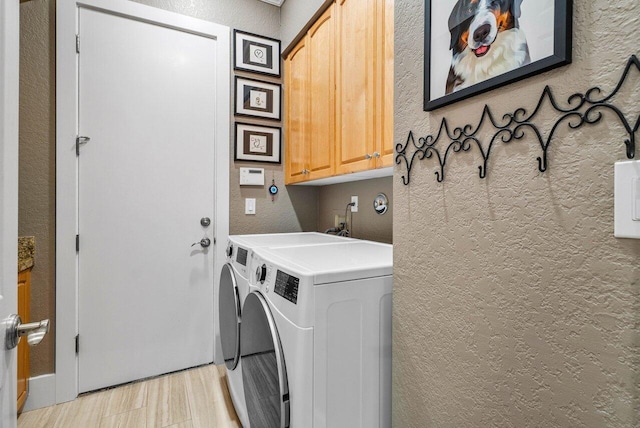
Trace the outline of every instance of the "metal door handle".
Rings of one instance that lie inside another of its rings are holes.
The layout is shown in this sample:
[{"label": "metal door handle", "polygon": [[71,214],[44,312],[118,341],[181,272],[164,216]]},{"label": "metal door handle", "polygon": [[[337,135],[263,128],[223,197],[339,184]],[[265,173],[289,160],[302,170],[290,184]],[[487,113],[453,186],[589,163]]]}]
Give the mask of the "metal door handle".
[{"label": "metal door handle", "polygon": [[50,323],[49,319],[37,322],[23,324],[20,315],[14,314],[8,318],[8,326],[6,330],[5,343],[6,349],[14,349],[18,344],[21,337],[26,336],[29,346],[34,346],[38,345],[49,331],[50,327]]},{"label": "metal door handle", "polygon": [[200,245],[204,248],[209,247],[211,244],[211,240],[208,238],[204,238],[199,241],[191,245],[191,247],[198,245]]},{"label": "metal door handle", "polygon": [[366,155],[365,153],[365,159],[371,159],[372,157],[371,155],[367,153]]},{"label": "metal door handle", "polygon": [[379,158],[381,156],[379,152],[374,152],[373,155],[374,158]]}]

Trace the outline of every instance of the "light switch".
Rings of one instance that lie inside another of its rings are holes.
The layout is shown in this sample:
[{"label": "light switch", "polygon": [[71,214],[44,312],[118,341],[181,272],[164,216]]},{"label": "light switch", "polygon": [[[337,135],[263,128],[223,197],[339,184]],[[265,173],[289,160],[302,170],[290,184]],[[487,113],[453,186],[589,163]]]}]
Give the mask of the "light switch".
[{"label": "light switch", "polygon": [[256,213],[256,199],[254,198],[246,198],[245,201],[245,214],[250,215],[255,215]]},{"label": "light switch", "polygon": [[615,237],[640,239],[640,161],[616,162],[615,167]]},{"label": "light switch", "polygon": [[632,196],[633,204],[633,221],[640,221],[640,178],[635,178],[633,181],[633,198]]}]

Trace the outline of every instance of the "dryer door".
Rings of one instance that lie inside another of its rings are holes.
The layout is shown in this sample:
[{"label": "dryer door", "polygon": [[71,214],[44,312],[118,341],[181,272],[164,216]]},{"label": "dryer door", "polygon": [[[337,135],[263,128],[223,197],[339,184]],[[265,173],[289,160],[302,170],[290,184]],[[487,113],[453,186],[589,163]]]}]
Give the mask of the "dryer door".
[{"label": "dryer door", "polygon": [[228,263],[223,266],[221,274],[219,290],[219,321],[222,352],[226,367],[230,370],[234,370],[238,364],[240,353],[240,316],[241,312],[239,294],[237,283],[233,269],[234,268]]},{"label": "dryer door", "polygon": [[259,293],[255,292],[248,295],[243,306],[243,318],[241,326],[242,373],[244,390],[249,420],[251,427],[272,428],[284,428],[289,427],[289,400],[288,385],[285,362],[279,337],[274,320],[265,298]]}]

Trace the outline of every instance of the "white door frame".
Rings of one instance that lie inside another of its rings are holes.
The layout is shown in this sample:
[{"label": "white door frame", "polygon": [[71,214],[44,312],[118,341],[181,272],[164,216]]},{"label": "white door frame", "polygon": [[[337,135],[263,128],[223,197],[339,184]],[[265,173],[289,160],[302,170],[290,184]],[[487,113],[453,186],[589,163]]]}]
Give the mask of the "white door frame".
[{"label": "white door frame", "polygon": [[[56,76],[56,278],[56,367],[55,379],[57,403],[73,400],[78,396],[78,368],[75,350],[75,337],[78,331],[78,260],[75,248],[75,238],[78,228],[78,175],[75,143],[78,127],[78,59],[76,51],[76,37],[78,26],[78,7],[84,7],[188,32],[218,40],[216,56],[219,63],[216,78],[217,96],[222,102],[217,103],[215,115],[216,134],[215,139],[215,158],[211,162],[216,171],[214,229],[216,242],[215,257],[214,290],[217,290],[220,270],[225,260],[224,250],[229,230],[229,166],[231,82],[230,55],[230,29],[224,26],[124,0],[57,0],[56,49],[57,53]],[[219,359],[218,338],[214,338],[214,355]]]},{"label": "white door frame", "polygon": [[[0,229],[0,279],[3,283],[0,290],[4,290],[4,298],[9,300],[0,304],[2,318],[9,315],[5,310],[17,311],[17,246],[18,224],[18,145],[19,61],[19,0],[2,0],[0,4],[0,178]],[[0,358],[0,377],[4,378],[9,372],[9,378],[0,380],[0,427],[8,424],[6,428],[16,427],[16,385],[17,381],[16,370],[16,350],[4,351],[5,320],[0,318],[0,344],[2,348]],[[9,356],[9,361],[5,361],[5,356]]]}]

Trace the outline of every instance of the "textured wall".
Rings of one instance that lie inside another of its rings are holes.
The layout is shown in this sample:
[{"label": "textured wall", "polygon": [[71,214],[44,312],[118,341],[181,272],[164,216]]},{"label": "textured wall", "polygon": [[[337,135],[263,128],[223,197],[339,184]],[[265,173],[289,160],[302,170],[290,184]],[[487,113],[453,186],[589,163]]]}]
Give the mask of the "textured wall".
[{"label": "textured wall", "polygon": [[[481,157],[477,150],[452,157],[444,185],[435,181],[433,160],[423,160],[415,169],[410,187],[401,185],[402,167],[396,168],[394,186],[395,217],[394,222],[394,327],[393,420],[396,427],[582,427],[636,427],[640,425],[640,241],[613,238],[613,162],[625,159],[623,141],[626,133],[611,114],[604,123],[569,133],[564,127],[550,150],[550,170],[538,174],[536,158],[540,150],[530,136],[523,141],[494,146],[488,180],[479,180],[477,170]],[[629,56],[640,52],[633,36],[640,28],[640,2],[633,0],[574,2],[574,64],[427,114],[422,111],[422,92],[424,0],[396,1],[396,70],[395,141],[404,142],[410,129],[424,136],[434,131],[444,115],[457,127],[477,119],[485,102],[499,114],[534,105],[546,83],[562,98],[595,85],[612,91]],[[639,77],[636,73],[621,98],[637,112],[640,95]]]},{"label": "textured wall", "polygon": [[36,236],[36,254],[32,277],[31,302],[31,320],[52,319],[52,329],[39,346],[31,349],[31,375],[36,376],[54,371],[55,317],[55,135],[55,2],[51,0],[38,0],[21,3],[20,98],[20,112],[19,209],[19,234]]},{"label": "textured wall", "polygon": [[[353,213],[352,237],[388,243],[393,243],[393,181],[392,177],[381,178],[326,186],[319,188],[318,231],[324,231],[334,226],[335,215],[345,216],[346,205],[351,201],[351,196],[359,196],[359,209],[357,213]],[[377,214],[373,207],[374,198],[380,192],[385,193],[390,200],[389,209],[384,215]]]},{"label": "textured wall", "polygon": [[133,1],[166,10],[213,22],[233,28],[239,29],[275,38],[279,38],[280,16],[279,8],[257,0],[190,0],[186,1],[164,0],[133,0]]},{"label": "textured wall", "polygon": [[289,45],[302,29],[311,19],[315,13],[319,10],[326,0],[288,0],[281,6],[281,29],[280,34],[283,50]]}]

